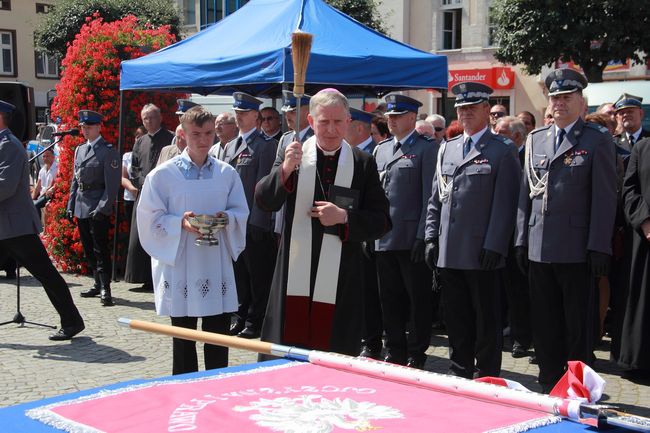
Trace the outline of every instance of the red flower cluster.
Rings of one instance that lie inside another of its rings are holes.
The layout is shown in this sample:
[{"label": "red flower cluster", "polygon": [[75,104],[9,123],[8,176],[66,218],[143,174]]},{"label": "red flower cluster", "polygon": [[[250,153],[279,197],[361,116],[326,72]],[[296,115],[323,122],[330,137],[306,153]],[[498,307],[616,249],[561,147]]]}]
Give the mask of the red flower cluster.
[{"label": "red flower cluster", "polygon": [[[86,23],[69,47],[61,65],[63,71],[61,81],[56,87],[57,93],[52,106],[52,119],[60,118],[63,125],[70,128],[78,123],[77,113],[81,108],[101,112],[104,116],[101,135],[117,148],[119,127],[119,101],[120,61],[137,58],[173,43],[176,39],[169,31],[169,26],[164,26],[154,29],[147,23],[141,23],[135,16],[127,16],[121,20],[107,23],[96,13],[86,19]],[[65,219],[70,184],[73,174],[74,149],[83,142],[78,138],[67,136],[60,146],[58,170],[55,193],[47,208],[47,219],[43,239],[50,254],[64,272],[88,272],[76,226]],[[125,140],[123,152],[130,150],[135,130],[141,123],[140,114],[142,107],[148,103],[153,103],[160,107],[163,114],[163,127],[175,128],[177,123],[175,113],[175,102],[179,94],[144,92],[124,92],[125,124]],[[129,222],[125,222],[122,212],[118,229],[120,243],[114,263],[120,263],[126,250],[124,239],[128,239]]]}]

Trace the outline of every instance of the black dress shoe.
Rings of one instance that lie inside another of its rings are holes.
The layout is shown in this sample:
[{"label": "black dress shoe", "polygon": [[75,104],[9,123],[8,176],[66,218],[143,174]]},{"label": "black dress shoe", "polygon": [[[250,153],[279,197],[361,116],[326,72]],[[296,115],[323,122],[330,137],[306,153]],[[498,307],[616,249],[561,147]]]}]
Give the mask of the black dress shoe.
[{"label": "black dress shoe", "polygon": [[244,328],[244,323],[239,321],[236,321],[231,324],[229,331],[230,335],[237,336]]},{"label": "black dress shoe", "polygon": [[260,336],[260,330],[256,328],[250,327],[245,327],[242,331],[237,334],[238,337],[248,339],[252,339],[259,338]]},{"label": "black dress shoe", "polygon": [[524,346],[517,342],[515,342],[513,346],[511,354],[513,358],[522,358],[528,355],[528,349]]},{"label": "black dress shoe", "polygon": [[85,329],[83,322],[81,325],[71,327],[61,328],[55,333],[49,336],[49,339],[53,341],[58,341],[69,340],[79,333]]},{"label": "black dress shoe", "polygon": [[401,365],[405,365],[407,361],[405,356],[401,356],[389,353],[384,357],[384,362]]},{"label": "black dress shoe", "polygon": [[538,359],[537,361],[536,355],[532,355],[529,359],[529,364],[537,365],[538,363]]},{"label": "black dress shoe", "polygon": [[374,359],[379,360],[381,356],[381,348],[377,349],[371,347],[367,345],[363,345],[360,352],[359,356]]},{"label": "black dress shoe", "polygon": [[80,292],[80,296],[85,298],[94,297],[100,295],[100,289],[94,287],[85,291]]},{"label": "black dress shoe", "polygon": [[409,357],[406,364],[407,367],[418,369],[424,369],[426,358],[421,358]]}]

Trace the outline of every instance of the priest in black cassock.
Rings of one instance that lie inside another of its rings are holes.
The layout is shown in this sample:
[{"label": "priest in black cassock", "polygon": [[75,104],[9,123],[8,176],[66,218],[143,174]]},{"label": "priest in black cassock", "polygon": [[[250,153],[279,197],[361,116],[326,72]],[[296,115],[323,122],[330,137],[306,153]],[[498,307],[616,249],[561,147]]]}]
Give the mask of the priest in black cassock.
[{"label": "priest in black cassock", "polygon": [[[162,119],[160,108],[153,104],[146,104],[141,111],[141,118],[147,133],[136,140],[132,151],[131,180],[135,187],[140,190],[144,184],[145,179],[151,170],[155,168],[162,148],[171,144],[174,136],[171,132],[161,127]],[[131,223],[131,227],[125,275],[125,281],[131,283],[143,283],[143,289],[147,291],[153,291],[151,267],[151,259],[141,246],[137,226],[136,216],[137,212],[134,211]],[[137,210],[139,195],[133,208]]]},{"label": "priest in black cassock", "polygon": [[363,282],[361,242],[377,239],[390,230],[389,204],[380,184],[374,159],[369,155],[349,145],[344,139],[350,119],[348,100],[335,89],[326,89],[311,98],[308,119],[315,135],[303,144],[296,142],[289,144],[283,154],[279,155],[271,172],[257,184],[255,199],[261,207],[276,211],[286,202],[283,232],[261,337],[266,341],[357,356],[363,327],[361,310]]},{"label": "priest in black cassock", "polygon": [[629,278],[628,296],[624,315],[618,364],[627,369],[623,376],[629,379],[641,381],[645,383],[650,383],[650,332],[648,332],[648,322],[650,318],[650,137],[637,142],[632,148],[623,186],[624,212],[632,231],[631,262],[631,272]]}]

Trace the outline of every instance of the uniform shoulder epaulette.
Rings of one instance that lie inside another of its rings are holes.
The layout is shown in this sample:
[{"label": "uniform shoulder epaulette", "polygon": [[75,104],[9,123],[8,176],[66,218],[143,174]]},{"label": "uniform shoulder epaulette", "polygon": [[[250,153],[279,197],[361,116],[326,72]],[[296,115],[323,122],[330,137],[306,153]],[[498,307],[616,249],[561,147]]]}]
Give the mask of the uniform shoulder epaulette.
[{"label": "uniform shoulder epaulette", "polygon": [[502,135],[496,134],[494,134],[494,138],[498,141],[510,146],[514,146],[514,142],[509,138]]},{"label": "uniform shoulder epaulette", "polygon": [[106,147],[111,148],[114,146],[110,143],[106,143]]},{"label": "uniform shoulder epaulette", "polygon": [[433,138],[425,135],[420,135],[420,139],[421,138],[427,141],[433,141]]},{"label": "uniform shoulder epaulette", "polygon": [[552,124],[548,125],[547,125],[536,128],[531,131],[530,134],[534,134],[542,131],[546,131],[551,127],[554,125]]},{"label": "uniform shoulder epaulette", "polygon": [[391,137],[389,138],[388,138],[379,142],[378,145],[380,145],[384,143],[392,140],[393,138]]},{"label": "uniform shoulder epaulette", "polygon": [[591,128],[591,129],[595,129],[602,133],[609,133],[609,130],[605,127],[599,124],[591,122],[585,122],[585,126]]}]

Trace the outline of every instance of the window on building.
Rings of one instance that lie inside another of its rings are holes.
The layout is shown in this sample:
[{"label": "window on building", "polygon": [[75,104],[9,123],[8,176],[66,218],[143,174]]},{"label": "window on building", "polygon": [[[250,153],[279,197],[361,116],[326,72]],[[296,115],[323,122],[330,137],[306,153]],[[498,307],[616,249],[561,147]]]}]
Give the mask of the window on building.
[{"label": "window on building", "polygon": [[462,9],[451,9],[449,10],[444,10],[443,15],[442,44],[442,49],[446,50],[453,49],[461,49],[461,38],[462,16]]},{"label": "window on building", "polygon": [[36,3],[36,13],[43,13],[45,14],[51,12],[54,6],[49,4],[43,3]]},{"label": "window on building", "polygon": [[17,76],[16,67],[16,61],[15,30],[0,30],[0,48],[1,52],[0,61],[0,75],[11,76]]},{"label": "window on building", "polygon": [[443,6],[455,6],[457,5],[462,6],[463,0],[441,0],[442,7]]},{"label": "window on building", "polygon": [[0,0],[0,10],[11,10],[11,1],[9,0]]},{"label": "window on building", "polygon": [[35,63],[36,77],[41,78],[52,78],[59,79],[59,65],[58,61],[56,57],[43,52],[38,52],[38,50],[35,54]]},{"label": "window on building", "polygon": [[496,25],[494,17],[494,8],[490,5],[488,12],[488,36],[487,47],[497,46],[496,33]]},{"label": "window on building", "polygon": [[201,27],[203,29],[217,22],[236,11],[250,1],[248,0],[199,0]]},{"label": "window on building", "polygon": [[184,25],[193,26],[196,24],[196,15],[195,0],[184,0],[183,3],[184,22],[183,20]]}]

